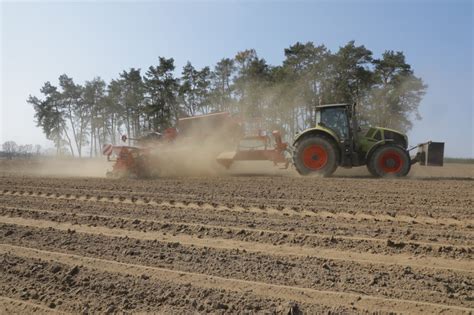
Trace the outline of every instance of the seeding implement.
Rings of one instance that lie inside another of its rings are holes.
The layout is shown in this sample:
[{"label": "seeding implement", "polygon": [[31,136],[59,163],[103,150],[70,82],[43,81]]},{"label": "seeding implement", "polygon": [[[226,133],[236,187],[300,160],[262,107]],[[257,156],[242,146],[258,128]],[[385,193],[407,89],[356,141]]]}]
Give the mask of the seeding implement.
[{"label": "seeding implement", "polygon": [[[137,139],[130,139],[125,136],[122,137],[122,141],[133,140],[138,144],[134,146],[125,145],[115,146],[108,144],[103,147],[103,154],[107,156],[108,160],[114,162],[112,171],[106,174],[110,177],[137,177],[141,178],[159,175],[161,168],[166,167],[162,158],[163,155],[173,156],[173,153],[177,153],[181,156],[186,155],[193,159],[199,150],[212,151],[218,163],[229,169],[235,161],[258,161],[267,160],[286,169],[290,162],[290,152],[287,143],[283,143],[281,134],[277,131],[273,131],[272,136],[266,135],[264,131],[259,130],[249,135],[245,135],[243,123],[241,119],[232,116],[225,112],[178,119],[177,128],[169,128],[164,131],[163,135],[155,132]],[[237,147],[235,151],[227,151],[233,147]]]}]

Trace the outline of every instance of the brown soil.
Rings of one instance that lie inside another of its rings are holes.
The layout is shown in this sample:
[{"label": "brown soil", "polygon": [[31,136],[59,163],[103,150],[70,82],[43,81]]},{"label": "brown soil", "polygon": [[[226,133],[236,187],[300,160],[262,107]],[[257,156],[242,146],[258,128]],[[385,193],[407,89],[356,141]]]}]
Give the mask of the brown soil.
[{"label": "brown soil", "polygon": [[151,312],[180,314],[201,313],[256,313],[297,314],[298,309],[306,314],[327,313],[470,313],[474,312],[474,184],[471,165],[448,165],[454,172],[447,174],[417,170],[410,178],[395,180],[372,179],[363,174],[338,172],[336,177],[327,179],[298,177],[290,172],[268,176],[171,177],[149,180],[114,180],[86,177],[47,177],[16,172],[11,169],[0,171],[0,313],[116,313]]}]

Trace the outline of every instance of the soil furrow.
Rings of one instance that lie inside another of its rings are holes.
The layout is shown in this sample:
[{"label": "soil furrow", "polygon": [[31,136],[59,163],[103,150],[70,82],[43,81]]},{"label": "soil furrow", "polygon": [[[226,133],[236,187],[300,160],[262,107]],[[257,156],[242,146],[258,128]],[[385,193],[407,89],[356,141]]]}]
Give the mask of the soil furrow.
[{"label": "soil furrow", "polygon": [[460,229],[452,226],[424,224],[392,222],[375,220],[376,224],[370,220],[347,218],[335,218],[331,216],[309,216],[273,214],[245,211],[237,213],[234,211],[204,206],[198,209],[185,207],[172,207],[164,205],[154,205],[137,203],[129,204],[86,202],[68,199],[47,199],[33,197],[29,196],[0,196],[0,201],[4,209],[19,208],[37,208],[41,209],[95,215],[101,215],[105,214],[118,217],[137,218],[148,220],[157,220],[226,226],[240,228],[259,228],[265,230],[296,232],[306,234],[325,234],[337,237],[342,236],[352,237],[357,236],[372,238],[396,240],[406,242],[441,243],[466,246],[471,246],[474,238],[474,230],[467,227]]},{"label": "soil furrow", "polygon": [[427,312],[431,313],[448,312],[472,312],[472,308],[445,305],[426,302],[381,298],[359,294],[317,290],[272,284],[206,275],[188,272],[181,272],[163,268],[152,267],[74,255],[15,246],[0,243],[0,254],[11,254],[25,258],[45,260],[52,260],[71,266],[82,266],[102,272],[123,274],[138,277],[146,276],[156,281],[164,281],[182,285],[192,284],[201,288],[213,290],[217,289],[242,293],[251,291],[253,295],[266,298],[278,298],[276,299],[298,301],[305,304],[314,304],[316,300],[318,304],[331,307],[341,306],[358,308],[364,310],[373,311],[377,310],[388,311],[395,309],[401,312]]},{"label": "soil furrow", "polygon": [[474,251],[473,246],[398,240],[394,238],[386,239],[364,237],[327,235],[310,233],[302,233],[227,226],[179,222],[174,222],[170,220],[154,220],[146,219],[136,216],[132,218],[99,214],[93,215],[46,210],[0,206],[0,215],[6,216],[45,220],[93,226],[102,226],[108,228],[117,228],[131,230],[167,233],[174,235],[181,234],[194,236],[199,238],[206,237],[221,238],[283,245],[283,244],[336,249],[358,252],[365,252],[369,250],[373,253],[392,254],[407,253],[416,256],[422,255],[438,257],[471,259]]},{"label": "soil furrow", "polygon": [[[111,261],[89,259],[85,257],[64,254],[59,256],[53,252],[37,251],[27,248],[9,247],[4,251],[0,245],[1,258],[3,263],[0,267],[0,294],[11,298],[33,301],[54,310],[70,312],[76,314],[149,313],[157,314],[226,313],[236,314],[247,313],[257,313],[264,310],[277,314],[286,314],[289,310],[287,302],[277,298],[261,298],[250,292],[237,292],[223,289],[196,287],[187,282],[169,281],[171,279],[151,277],[148,270],[137,268],[133,265],[118,264]],[[315,304],[309,305],[302,303],[301,307],[311,313],[326,313],[331,309]],[[24,314],[21,307],[13,310],[18,313]],[[347,312],[347,308],[338,307],[338,311]]]},{"label": "soil furrow", "polygon": [[160,232],[145,232],[134,230],[128,230],[117,228],[109,228],[101,226],[88,226],[62,222],[61,223],[52,221],[36,219],[26,219],[17,217],[13,217],[0,216],[0,223],[46,228],[52,228],[63,231],[73,230],[81,233],[100,234],[112,237],[128,237],[143,240],[157,240],[161,242],[177,243],[202,247],[210,247],[220,249],[234,249],[245,250],[249,252],[257,252],[276,255],[308,256],[334,260],[351,261],[363,263],[409,266],[470,272],[474,272],[474,263],[468,260],[457,260],[434,257],[427,258],[401,254],[391,255],[374,254],[335,250],[324,248],[312,248],[301,246],[275,245],[265,244],[228,239],[212,238],[200,238],[190,235],[172,235]]},{"label": "soil furrow", "polygon": [[71,231],[63,231],[11,225],[0,225],[1,228],[7,231],[4,236],[0,235],[0,242],[14,245],[123,262],[205,274],[238,279],[324,290],[358,293],[381,297],[434,302],[449,305],[472,306],[471,295],[474,289],[474,275],[463,272],[424,268],[415,268],[393,265],[389,266],[377,264],[356,263],[349,261],[333,261],[325,259],[310,257],[273,255],[229,249],[217,249],[191,246],[175,243],[159,242],[155,240],[140,240],[128,238],[113,238],[103,235],[78,233]]},{"label": "soil furrow", "polygon": [[34,176],[20,169],[18,173],[0,171],[0,245],[0,298],[0,313],[46,313],[50,310],[74,313],[136,313],[142,312],[174,314],[214,313],[249,314],[262,313],[281,314],[298,313],[298,308],[307,314],[390,313],[474,313],[474,178],[461,178],[473,173],[472,165],[448,165],[443,175],[424,178],[413,176],[403,179],[375,179],[364,176],[322,178],[281,175],[272,176],[166,177],[150,180],[75,177],[67,178]]},{"label": "soil furrow", "polygon": [[100,202],[130,204],[149,204],[155,206],[162,206],[178,208],[201,209],[211,210],[209,209],[224,210],[240,213],[244,212],[265,213],[270,214],[307,216],[340,219],[367,220],[378,221],[438,225],[461,226],[471,229],[474,228],[474,222],[471,218],[462,220],[455,219],[451,217],[440,217],[436,218],[416,215],[412,216],[399,214],[395,211],[388,211],[389,214],[382,214],[371,211],[354,211],[346,212],[338,210],[334,211],[334,206],[328,210],[295,210],[295,207],[290,208],[282,207],[274,208],[262,206],[258,207],[220,205],[215,203],[210,204],[202,202],[198,203],[169,201],[155,200],[157,198],[144,198],[134,195],[126,197],[115,194],[104,196],[103,194],[91,195],[91,193],[83,194],[78,194],[60,193],[57,188],[54,193],[45,191],[3,190],[0,195],[11,196],[25,196],[49,199],[62,199],[95,202]]},{"label": "soil furrow", "polygon": [[33,303],[28,301],[20,300],[3,296],[0,296],[0,314],[8,314],[12,315],[15,314],[32,314],[32,313],[40,315],[45,314],[69,314],[65,312],[60,312],[50,308],[45,307],[44,305],[38,304]]},{"label": "soil furrow", "polygon": [[[146,197],[153,197],[159,202],[172,199],[189,202],[216,202],[220,204],[233,203],[246,204],[257,208],[263,203],[268,206],[290,208],[301,210],[334,211],[336,206],[339,212],[355,209],[359,211],[375,211],[379,212],[396,211],[407,216],[429,213],[435,217],[442,214],[460,219],[471,219],[465,208],[473,208],[473,197],[471,192],[474,187],[474,181],[427,181],[358,179],[358,186],[353,185],[354,181],[350,179],[311,179],[276,177],[254,177],[248,182],[246,178],[226,177],[217,179],[213,178],[163,178],[159,180],[146,182],[129,180],[117,181],[98,179],[62,179],[66,184],[69,193],[117,194],[123,196],[132,193],[136,195],[142,194]],[[4,189],[11,189],[10,182],[21,190],[27,187],[48,187],[53,190],[61,188],[54,184],[57,179],[43,179],[28,178],[23,180],[23,185],[19,186],[17,180],[5,180]]]}]

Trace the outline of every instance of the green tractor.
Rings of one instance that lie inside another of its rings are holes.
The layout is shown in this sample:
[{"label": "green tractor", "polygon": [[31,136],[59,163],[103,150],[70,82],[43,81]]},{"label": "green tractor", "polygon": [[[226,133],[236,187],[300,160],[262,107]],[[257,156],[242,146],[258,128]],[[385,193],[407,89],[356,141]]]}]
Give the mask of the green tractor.
[{"label": "green tractor", "polygon": [[[296,169],[301,175],[316,174],[326,176],[332,175],[338,166],[349,168],[366,165],[372,175],[378,177],[399,177],[406,176],[410,170],[412,164],[418,162],[422,165],[443,166],[444,143],[438,142],[427,142],[408,149],[408,139],[406,135],[395,130],[378,127],[360,128],[355,113],[355,104],[330,104],[316,107],[316,127],[307,129],[298,134],[293,144],[293,162]],[[418,152],[414,158],[410,158],[409,151],[418,147]]]}]

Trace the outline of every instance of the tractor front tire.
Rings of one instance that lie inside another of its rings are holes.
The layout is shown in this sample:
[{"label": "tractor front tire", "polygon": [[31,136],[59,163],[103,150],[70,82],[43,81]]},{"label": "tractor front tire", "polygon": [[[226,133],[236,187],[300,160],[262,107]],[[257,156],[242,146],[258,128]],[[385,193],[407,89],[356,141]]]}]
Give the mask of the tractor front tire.
[{"label": "tractor front tire", "polygon": [[295,148],[293,156],[293,162],[298,173],[302,175],[320,175],[326,177],[331,176],[337,168],[337,151],[331,140],[323,136],[312,136],[298,141]]},{"label": "tractor front tire", "polygon": [[397,145],[391,144],[385,144],[375,150],[370,159],[368,163],[367,167],[370,173],[376,177],[402,177],[407,175],[410,170],[411,166],[410,158],[406,150],[401,147]]}]

